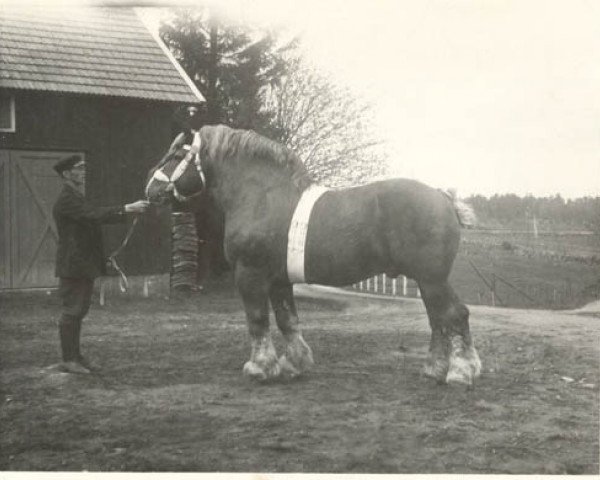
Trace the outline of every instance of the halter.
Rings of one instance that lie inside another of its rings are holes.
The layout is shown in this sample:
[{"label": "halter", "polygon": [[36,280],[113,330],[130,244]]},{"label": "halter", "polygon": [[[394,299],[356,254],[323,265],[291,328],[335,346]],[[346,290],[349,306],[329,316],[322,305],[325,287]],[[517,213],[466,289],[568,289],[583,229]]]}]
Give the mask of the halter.
[{"label": "halter", "polygon": [[194,131],[194,138],[191,145],[184,145],[180,148],[187,150],[187,154],[179,163],[171,175],[169,176],[162,171],[162,167],[155,170],[152,176],[148,182],[145,191],[148,198],[149,187],[153,180],[168,183],[168,188],[171,187],[174,195],[177,200],[181,202],[186,201],[200,194],[202,189],[198,192],[189,196],[185,196],[178,192],[175,182],[180,178],[187,169],[193,158],[193,161],[202,183],[202,187],[206,185],[206,179],[201,164],[200,152],[201,140],[200,135],[198,131]]}]

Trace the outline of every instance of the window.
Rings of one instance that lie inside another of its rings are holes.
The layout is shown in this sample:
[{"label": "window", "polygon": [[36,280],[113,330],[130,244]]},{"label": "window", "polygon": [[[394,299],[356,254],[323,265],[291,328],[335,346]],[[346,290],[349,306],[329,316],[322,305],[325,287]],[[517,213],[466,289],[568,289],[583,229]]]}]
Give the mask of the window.
[{"label": "window", "polygon": [[14,96],[8,94],[0,91],[0,132],[16,132],[15,117],[15,103]]}]

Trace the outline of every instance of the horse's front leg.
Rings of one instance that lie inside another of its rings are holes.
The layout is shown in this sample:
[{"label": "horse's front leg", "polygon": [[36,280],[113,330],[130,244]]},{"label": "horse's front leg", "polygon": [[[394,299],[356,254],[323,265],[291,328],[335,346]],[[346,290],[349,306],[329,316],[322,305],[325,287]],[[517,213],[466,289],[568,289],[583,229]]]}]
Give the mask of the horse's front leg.
[{"label": "horse's front leg", "polygon": [[293,286],[288,283],[284,284],[273,284],[269,293],[277,324],[281,331],[286,341],[286,348],[284,354],[280,357],[279,362],[283,372],[289,376],[294,377],[299,375],[310,368],[314,363],[311,349],[305,341],[302,335],[293,295]]},{"label": "horse's front leg", "polygon": [[245,363],[243,370],[244,374],[261,381],[277,377],[281,374],[281,369],[277,359],[276,351],[271,338],[269,326],[268,284],[265,274],[258,268],[244,266],[241,262],[237,262],[235,270],[235,281],[244,305],[251,342],[251,356],[249,361]]}]

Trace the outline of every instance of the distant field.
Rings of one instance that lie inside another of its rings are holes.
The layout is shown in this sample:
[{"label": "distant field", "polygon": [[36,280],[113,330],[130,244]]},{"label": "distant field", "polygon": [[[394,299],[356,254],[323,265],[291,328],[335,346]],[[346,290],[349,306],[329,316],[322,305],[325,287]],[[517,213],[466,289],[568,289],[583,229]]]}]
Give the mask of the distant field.
[{"label": "distant field", "polygon": [[[507,250],[502,247],[502,241],[498,245],[473,242],[465,242],[461,247],[451,275],[451,281],[456,291],[467,303],[505,306],[521,308],[572,308],[581,306],[600,297],[600,264],[587,263],[573,259],[531,254],[517,250]],[[477,273],[475,267],[487,281],[487,285]],[[493,299],[491,292],[495,282],[495,295]]]},{"label": "distant field", "polygon": [[600,235],[589,232],[550,232],[540,231],[536,237],[531,231],[501,230],[462,230],[463,243],[475,243],[483,245],[500,245],[505,241],[515,247],[519,247],[533,254],[578,257],[584,259],[596,259],[600,263]]},{"label": "distant field", "polygon": [[[502,230],[463,230],[461,246],[450,279],[458,295],[468,304],[494,305],[521,308],[542,308],[563,309],[581,306],[600,297],[600,236],[591,234],[570,232],[539,233],[537,239],[531,232]],[[408,297],[418,295],[415,282],[409,280],[406,291]],[[394,288],[391,279],[386,279],[385,294],[391,294]],[[379,277],[377,283],[378,293],[382,293],[383,277]],[[375,291],[375,283],[372,279],[368,285],[368,291]],[[396,283],[396,293],[402,293],[402,281]],[[363,281],[362,288],[367,289],[367,284]]]}]

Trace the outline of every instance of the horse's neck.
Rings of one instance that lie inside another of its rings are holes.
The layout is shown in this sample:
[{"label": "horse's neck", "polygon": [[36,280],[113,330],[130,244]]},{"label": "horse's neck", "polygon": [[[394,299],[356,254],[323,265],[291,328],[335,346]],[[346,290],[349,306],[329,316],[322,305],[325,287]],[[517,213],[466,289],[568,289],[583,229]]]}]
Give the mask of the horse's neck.
[{"label": "horse's neck", "polygon": [[242,165],[234,166],[221,164],[214,169],[214,179],[213,186],[209,189],[211,194],[222,210],[226,212],[241,209],[251,208],[263,202],[265,195],[276,190],[280,191],[282,196],[300,197],[300,191],[286,171],[277,168],[271,169],[267,165],[258,167],[249,165]]}]

